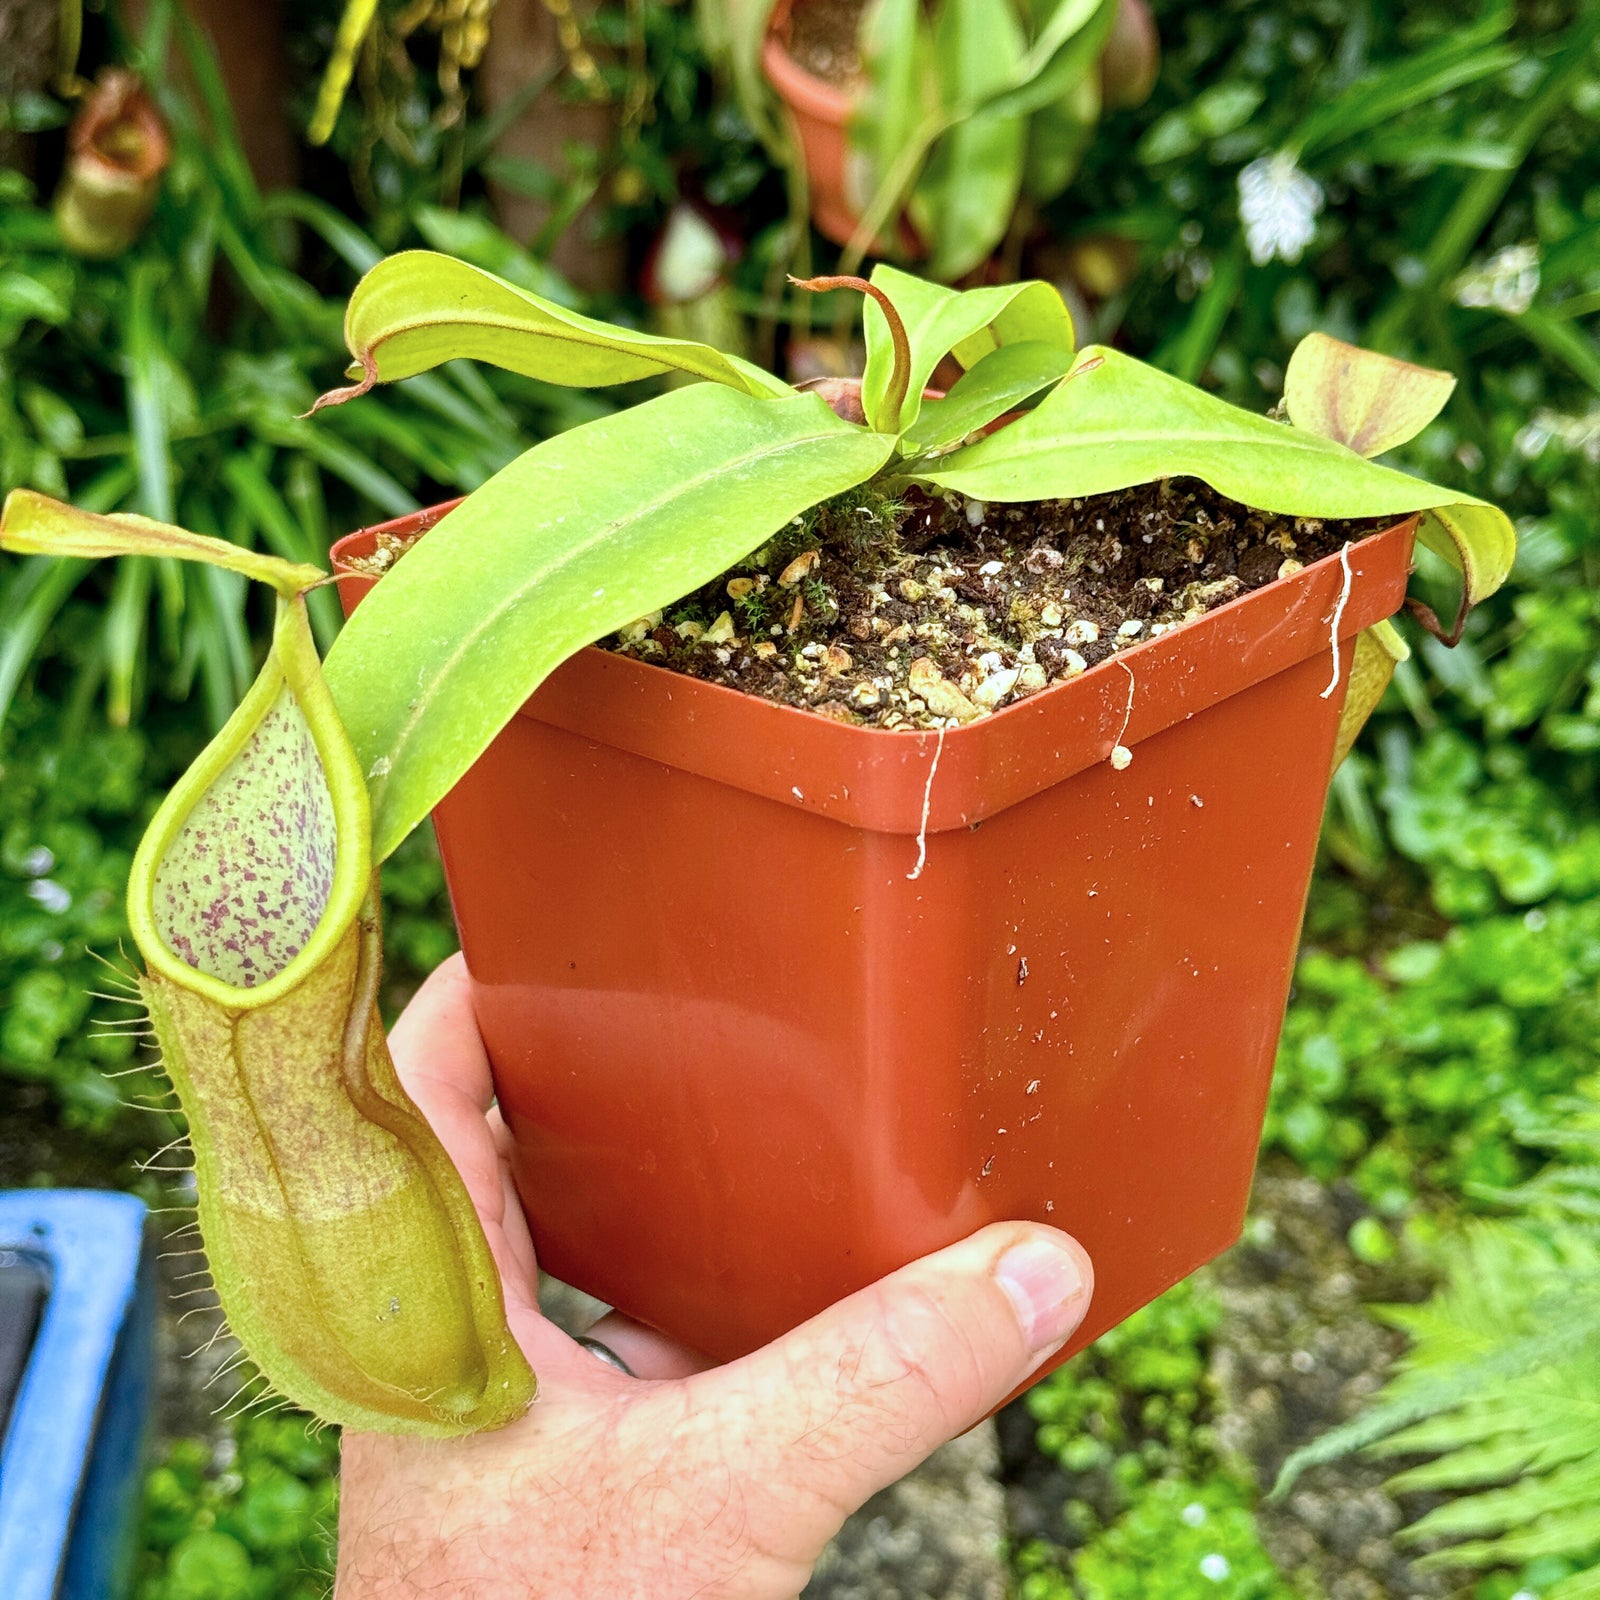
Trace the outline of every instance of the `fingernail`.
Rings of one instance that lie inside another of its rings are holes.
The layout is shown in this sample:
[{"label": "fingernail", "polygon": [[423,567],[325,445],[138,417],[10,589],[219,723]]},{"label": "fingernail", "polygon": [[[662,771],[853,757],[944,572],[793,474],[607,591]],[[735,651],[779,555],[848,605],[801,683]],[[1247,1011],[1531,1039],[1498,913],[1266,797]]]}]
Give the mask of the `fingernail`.
[{"label": "fingernail", "polygon": [[1030,1350],[1038,1353],[1060,1343],[1078,1326],[1088,1305],[1087,1283],[1079,1261],[1067,1249],[1038,1239],[1012,1248],[1001,1257],[996,1267],[996,1280],[1012,1303]]}]

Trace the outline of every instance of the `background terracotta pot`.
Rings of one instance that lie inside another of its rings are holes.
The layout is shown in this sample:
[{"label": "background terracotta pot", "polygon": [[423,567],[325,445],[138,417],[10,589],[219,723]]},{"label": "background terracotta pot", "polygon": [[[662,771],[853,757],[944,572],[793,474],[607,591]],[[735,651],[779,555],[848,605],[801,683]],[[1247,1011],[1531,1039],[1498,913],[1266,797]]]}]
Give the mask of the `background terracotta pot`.
[{"label": "background terracotta pot", "polygon": [[809,73],[793,60],[786,47],[789,5],[779,6],[763,45],[762,66],[768,80],[792,116],[807,171],[811,212],[815,225],[823,235],[841,246],[849,241],[859,220],[859,212],[849,199],[846,174],[848,155],[847,125],[852,103],[847,92]]},{"label": "background terracotta pot", "polygon": [[[766,78],[791,113],[806,169],[812,220],[821,234],[841,247],[849,243],[860,220],[859,201],[852,194],[848,124],[854,101],[844,89],[820,79],[800,66],[787,51],[790,0],[779,0],[762,47],[762,65]],[[926,253],[922,243],[911,225],[902,218],[898,226],[898,255],[913,259]]]},{"label": "background terracotta pot", "polygon": [[[1031,1218],[1069,1229],[1095,1256],[1098,1291],[1074,1351],[1234,1241],[1242,1223],[1356,632],[1402,604],[1415,519],[1353,546],[1335,692],[1330,629],[1343,578],[1334,556],[989,717],[938,736],[852,727],[591,648],[557,670],[435,813],[440,845],[502,1107],[515,1137],[517,1180],[546,1269],[719,1359],[745,1353],[883,1273],[999,1218]],[[336,545],[336,560],[371,549],[375,528]],[[383,527],[402,534],[437,520],[442,507]],[[1119,742],[1134,752],[1125,771],[1107,759]]]}]

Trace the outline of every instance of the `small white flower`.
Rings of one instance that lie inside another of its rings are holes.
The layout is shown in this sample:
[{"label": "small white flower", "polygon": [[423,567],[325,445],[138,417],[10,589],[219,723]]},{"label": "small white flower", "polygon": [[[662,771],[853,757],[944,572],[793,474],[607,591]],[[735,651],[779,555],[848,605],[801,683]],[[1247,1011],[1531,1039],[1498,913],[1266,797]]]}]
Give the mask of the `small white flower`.
[{"label": "small white flower", "polygon": [[1207,1508],[1199,1502],[1193,1502],[1183,1508],[1180,1514],[1181,1520],[1186,1526],[1193,1528],[1201,1526],[1207,1519],[1208,1515]]},{"label": "small white flower", "polygon": [[1293,153],[1282,151],[1255,159],[1238,173],[1240,215],[1252,261],[1259,267],[1277,258],[1289,263],[1297,262],[1314,235],[1316,218],[1323,207],[1325,196],[1321,185],[1299,168]]},{"label": "small white flower", "polygon": [[1498,310],[1511,315],[1520,315],[1531,307],[1540,286],[1540,262],[1537,244],[1525,243],[1502,249],[1486,261],[1464,272],[1454,285],[1454,298],[1461,307]]},{"label": "small white flower", "polygon": [[1539,456],[1551,442],[1558,442],[1569,452],[1582,455],[1591,462],[1600,463],[1600,406],[1581,415],[1567,415],[1544,409],[1539,410],[1516,436],[1516,447],[1525,458]]},{"label": "small white flower", "polygon": [[28,896],[46,911],[55,914],[64,913],[72,905],[72,895],[64,886],[48,878],[38,878],[28,884],[25,890]]},{"label": "small white flower", "polygon": [[1199,1564],[1200,1573],[1212,1582],[1220,1583],[1231,1575],[1231,1566],[1227,1558],[1219,1553],[1212,1553],[1205,1556]]},{"label": "small white flower", "polygon": [[1514,445],[1519,454],[1526,459],[1533,459],[1542,454],[1554,437],[1553,431],[1537,415],[1534,420],[1524,425],[1515,436]]},{"label": "small white flower", "polygon": [[40,845],[27,850],[21,864],[24,872],[31,877],[41,877],[49,873],[55,864],[56,859],[52,851],[46,846]]}]

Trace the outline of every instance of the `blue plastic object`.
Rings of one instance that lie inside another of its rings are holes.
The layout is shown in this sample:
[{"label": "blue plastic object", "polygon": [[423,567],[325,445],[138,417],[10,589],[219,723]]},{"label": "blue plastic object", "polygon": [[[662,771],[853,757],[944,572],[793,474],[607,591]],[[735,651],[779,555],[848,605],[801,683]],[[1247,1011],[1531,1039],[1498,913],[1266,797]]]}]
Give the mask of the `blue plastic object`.
[{"label": "blue plastic object", "polygon": [[133,1196],[111,1192],[37,1190],[0,1193],[0,1253],[15,1253],[42,1265],[50,1288],[0,1449],[0,1594],[7,1600],[116,1600],[127,1592],[134,1555],[145,1437],[153,1389],[155,1298],[153,1264],[144,1242],[145,1205]]}]

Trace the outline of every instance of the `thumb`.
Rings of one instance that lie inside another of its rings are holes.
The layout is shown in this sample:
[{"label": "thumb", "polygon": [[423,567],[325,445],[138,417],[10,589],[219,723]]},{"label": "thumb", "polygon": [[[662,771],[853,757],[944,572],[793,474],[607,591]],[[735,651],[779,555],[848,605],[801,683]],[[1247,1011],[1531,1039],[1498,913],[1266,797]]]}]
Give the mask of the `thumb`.
[{"label": "thumb", "polygon": [[813,1559],[847,1514],[992,1411],[1071,1336],[1087,1310],[1093,1287],[1092,1263],[1078,1242],[1056,1229],[1016,1222],[992,1225],[955,1246],[921,1259],[837,1304],[752,1356],[691,1379],[697,1407],[721,1436],[727,1460],[744,1466],[752,1496],[770,1501],[774,1513],[767,1548],[799,1560]]}]

